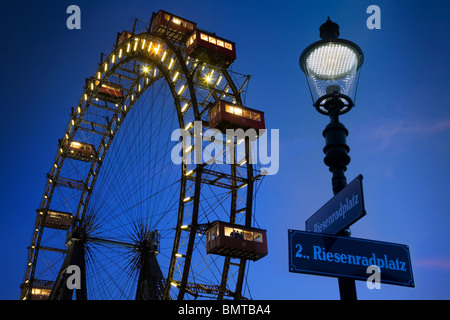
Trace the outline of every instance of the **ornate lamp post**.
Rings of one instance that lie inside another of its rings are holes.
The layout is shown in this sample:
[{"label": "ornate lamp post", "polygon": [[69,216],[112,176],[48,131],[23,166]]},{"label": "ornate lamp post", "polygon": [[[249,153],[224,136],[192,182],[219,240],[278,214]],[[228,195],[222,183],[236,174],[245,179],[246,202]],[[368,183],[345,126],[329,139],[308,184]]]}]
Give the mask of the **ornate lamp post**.
[{"label": "ornate lamp post", "polygon": [[[325,154],[324,162],[332,173],[332,185],[334,194],[340,192],[347,184],[345,174],[347,166],[350,162],[350,157],[348,156],[349,148],[346,142],[348,131],[343,124],[339,122],[339,116],[347,112],[353,107],[359,75],[360,68],[363,62],[363,54],[361,49],[353,42],[339,38],[339,25],[328,19],[320,28],[320,34],[321,40],[309,45],[302,53],[299,61],[301,70],[305,73],[314,106],[318,112],[330,116],[330,122],[322,133],[327,143],[323,150]],[[340,295],[343,300],[351,299],[356,300],[356,292],[354,280],[339,278]],[[350,236],[350,230],[348,228],[339,235]]]}]

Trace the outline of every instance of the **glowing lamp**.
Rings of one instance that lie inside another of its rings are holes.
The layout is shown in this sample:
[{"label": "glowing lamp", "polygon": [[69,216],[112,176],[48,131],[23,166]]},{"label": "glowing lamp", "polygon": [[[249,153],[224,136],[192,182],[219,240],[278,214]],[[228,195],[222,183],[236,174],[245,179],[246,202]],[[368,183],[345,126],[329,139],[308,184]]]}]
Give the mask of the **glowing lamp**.
[{"label": "glowing lamp", "polygon": [[339,109],[339,115],[347,112],[353,107],[356,91],[360,68],[363,62],[363,54],[361,49],[353,42],[343,39],[339,39],[339,25],[333,22],[329,18],[320,28],[320,36],[322,40],[316,42],[308,46],[302,53],[299,60],[301,70],[305,73],[314,106],[320,113],[329,115],[332,104]]}]

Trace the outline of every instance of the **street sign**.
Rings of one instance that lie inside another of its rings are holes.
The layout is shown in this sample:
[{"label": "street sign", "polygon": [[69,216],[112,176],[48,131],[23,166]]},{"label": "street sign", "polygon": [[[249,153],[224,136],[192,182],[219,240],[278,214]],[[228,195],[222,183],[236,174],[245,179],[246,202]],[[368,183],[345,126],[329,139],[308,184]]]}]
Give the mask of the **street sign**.
[{"label": "street sign", "polygon": [[366,214],[364,206],[364,203],[362,187],[362,175],[360,175],[352,181],[306,221],[305,226],[305,230],[311,232],[322,233],[334,235],[348,227]]},{"label": "street sign", "polygon": [[317,275],[348,278],[367,281],[370,275],[367,270],[369,266],[374,265],[379,267],[380,273],[380,282],[384,283],[410,287],[414,287],[414,282],[410,257],[409,249],[407,245],[348,237],[344,237],[294,230],[288,230],[289,248],[289,272],[302,273]]}]

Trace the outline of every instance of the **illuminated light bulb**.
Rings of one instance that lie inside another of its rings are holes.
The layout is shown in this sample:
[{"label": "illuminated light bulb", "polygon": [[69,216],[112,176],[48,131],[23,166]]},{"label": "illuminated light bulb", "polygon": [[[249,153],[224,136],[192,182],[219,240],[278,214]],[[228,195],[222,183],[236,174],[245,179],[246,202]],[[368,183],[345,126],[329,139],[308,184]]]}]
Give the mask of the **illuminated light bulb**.
[{"label": "illuminated light bulb", "polygon": [[356,52],[346,45],[335,43],[328,43],[315,48],[308,56],[306,61],[310,74],[320,79],[340,79],[350,74],[353,69],[357,67],[358,59]]},{"label": "illuminated light bulb", "polygon": [[245,158],[239,162],[238,165],[239,166],[241,166],[245,164],[246,163],[246,159]]},{"label": "illuminated light bulb", "polygon": [[183,92],[185,88],[185,85],[183,84],[178,91],[178,95],[181,95]]},{"label": "illuminated light bulb", "polygon": [[168,67],[169,71],[172,67],[174,63],[174,59],[172,57],[171,59]]},{"label": "illuminated light bulb", "polygon": [[160,49],[160,44],[158,44],[158,46],[154,49],[154,53],[157,54],[158,54],[158,53]]},{"label": "illuminated light bulb", "polygon": [[179,75],[179,72],[177,71],[174,76],[172,80],[174,82],[175,82]]}]

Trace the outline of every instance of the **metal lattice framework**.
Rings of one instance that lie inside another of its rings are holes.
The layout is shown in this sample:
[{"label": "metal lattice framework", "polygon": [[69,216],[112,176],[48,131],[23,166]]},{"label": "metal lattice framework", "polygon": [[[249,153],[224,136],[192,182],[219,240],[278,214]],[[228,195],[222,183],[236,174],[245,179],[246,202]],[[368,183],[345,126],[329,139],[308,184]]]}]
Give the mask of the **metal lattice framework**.
[{"label": "metal lattice framework", "polygon": [[[68,266],[77,264],[82,270],[81,290],[76,290],[76,299],[185,299],[201,297],[215,299],[244,299],[246,260],[205,254],[204,231],[210,221],[221,220],[251,227],[254,187],[259,173],[249,160],[252,145],[245,139],[245,152],[239,152],[237,139],[231,143],[235,160],[233,164],[184,163],[176,165],[167,160],[170,149],[170,131],[177,128],[184,128],[193,133],[193,121],[202,121],[204,130],[208,129],[208,108],[219,99],[225,100],[242,105],[241,95],[249,78],[195,60],[186,55],[185,39],[176,39],[167,34],[151,33],[148,28],[143,32],[137,33],[115,46],[109,55],[104,55],[97,71],[88,79],[80,101],[72,109],[70,121],[62,139],[58,140],[58,150],[47,179],[44,195],[37,213],[21,295],[21,299],[71,299],[74,293],[66,288]],[[70,152],[67,147],[71,141],[79,141],[93,146],[95,151],[89,159]],[[105,99],[99,89],[103,83],[123,89],[123,96],[117,99]],[[161,277],[147,280],[142,274],[159,264]],[[148,156],[148,168],[145,164],[133,169],[134,164],[142,160],[144,154]],[[144,248],[152,248],[146,256],[142,254]],[[151,281],[153,289],[149,293],[148,286]],[[158,240],[148,240],[158,234]]]}]

